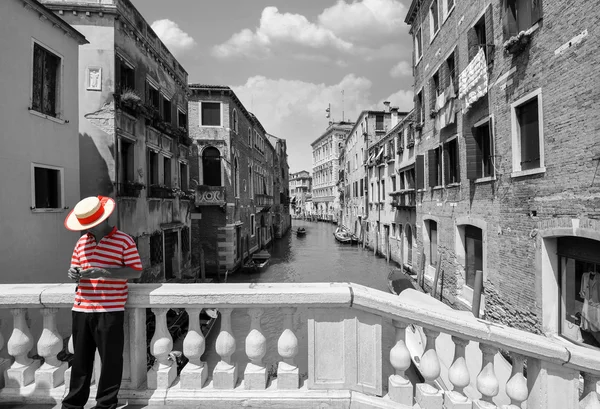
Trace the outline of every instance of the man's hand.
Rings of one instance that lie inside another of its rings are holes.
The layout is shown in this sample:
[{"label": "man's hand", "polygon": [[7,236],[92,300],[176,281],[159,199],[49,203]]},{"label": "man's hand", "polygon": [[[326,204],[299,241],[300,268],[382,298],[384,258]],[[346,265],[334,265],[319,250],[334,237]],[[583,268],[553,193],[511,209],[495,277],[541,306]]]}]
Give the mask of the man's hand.
[{"label": "man's hand", "polygon": [[111,273],[105,269],[92,267],[84,270],[81,270],[80,273],[81,278],[97,278],[111,276]]},{"label": "man's hand", "polygon": [[76,267],[71,267],[68,271],[68,275],[69,279],[75,280],[79,280],[81,277],[80,270],[81,272],[80,268]]}]

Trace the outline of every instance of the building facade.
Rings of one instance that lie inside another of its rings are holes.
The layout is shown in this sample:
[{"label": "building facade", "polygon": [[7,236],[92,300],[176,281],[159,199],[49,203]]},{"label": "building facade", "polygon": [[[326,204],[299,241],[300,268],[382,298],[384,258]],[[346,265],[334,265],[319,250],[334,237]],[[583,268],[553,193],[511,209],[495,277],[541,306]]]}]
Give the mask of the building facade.
[{"label": "building facade", "polygon": [[339,208],[339,194],[337,186],[339,165],[338,160],[340,146],[343,146],[344,142],[349,131],[352,129],[353,123],[347,122],[335,122],[330,124],[325,132],[311,144],[313,151],[313,176],[312,201],[315,215],[318,219],[333,222],[338,222]]},{"label": "building facade", "polygon": [[78,103],[79,99],[77,76],[80,45],[87,43],[83,35],[35,0],[18,1],[8,0],[0,3],[0,15],[8,16],[0,26],[0,46],[2,50],[0,92],[4,96],[0,104],[0,146],[0,173],[4,176],[2,182],[0,228],[4,242],[0,249],[4,283],[64,282],[74,245],[80,235],[65,230],[63,223],[67,213],[80,199],[79,170]]},{"label": "building facade", "polygon": [[[371,221],[374,226],[376,222],[369,213],[377,210],[370,198],[376,185],[372,187],[369,184],[368,164],[373,162],[376,155],[369,156],[369,151],[374,150],[374,146],[383,138],[392,126],[392,117],[395,125],[398,120],[398,109],[391,109],[387,101],[385,110],[379,111],[368,110],[361,113],[344,141],[345,151],[345,167],[344,171],[346,191],[345,207],[342,212],[342,223],[367,244],[372,245],[369,241],[372,229],[367,220]],[[377,158],[382,160],[382,154]]]},{"label": "building facade", "polygon": [[304,170],[290,174],[289,185],[290,196],[292,201],[292,205],[290,210],[294,216],[301,217],[307,216],[306,212],[305,212],[307,195],[311,194],[312,188],[312,178],[309,172],[305,170]]},{"label": "building facade", "polygon": [[[192,240],[194,252],[194,265],[200,265],[200,247],[203,251],[207,273],[234,271],[253,253],[263,248],[273,240],[278,222],[276,212],[287,204],[281,205],[281,182],[287,175],[287,156],[279,157],[278,152],[285,153],[284,141],[274,147],[269,140],[268,135],[259,120],[245,108],[232,90],[228,86],[192,84],[190,88],[189,112],[190,134],[194,141],[190,174],[196,189],[195,209],[192,215]],[[285,230],[287,225],[280,223],[280,235]]]},{"label": "building facade", "polygon": [[274,156],[272,172],[274,184],[274,203],[273,207],[274,219],[274,232],[275,238],[281,238],[288,232],[291,227],[290,205],[291,201],[290,197],[289,182],[290,177],[287,150],[287,144],[285,139],[279,138],[271,134],[267,134],[267,139],[274,149]]},{"label": "building facade", "polygon": [[[600,346],[584,307],[587,291],[600,262],[600,226],[597,210],[600,204],[600,185],[595,174],[599,159],[600,140],[597,136],[598,87],[590,87],[588,80],[595,75],[599,44],[589,39],[599,13],[588,1],[576,0],[565,9],[557,0],[492,2],[483,0],[475,5],[446,0],[412,1],[406,21],[411,27],[414,43],[416,112],[418,131],[415,138],[416,156],[417,187],[417,245],[420,255],[419,266],[425,271],[425,287],[430,286],[436,269],[443,270],[443,299],[457,308],[471,309],[474,293],[483,292],[482,311],[486,318],[530,331],[561,336],[566,340]],[[477,286],[478,270],[482,272],[482,287]]]},{"label": "building facade", "polygon": [[79,57],[79,143],[81,171],[81,196],[103,195],[113,197],[117,202],[117,211],[113,222],[136,240],[144,268],[141,281],[154,282],[180,278],[191,269],[190,244],[190,212],[192,204],[188,181],[188,159],[190,142],[187,131],[187,74],[142,16],[128,0],[88,1],[68,1],[43,1],[47,6],[88,37],[90,44],[82,46]]}]

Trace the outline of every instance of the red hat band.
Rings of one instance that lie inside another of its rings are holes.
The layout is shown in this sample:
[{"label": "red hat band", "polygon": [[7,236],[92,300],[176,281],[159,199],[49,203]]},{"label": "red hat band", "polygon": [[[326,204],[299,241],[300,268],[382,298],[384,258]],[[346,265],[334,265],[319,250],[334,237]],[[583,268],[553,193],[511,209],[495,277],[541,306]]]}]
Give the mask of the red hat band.
[{"label": "red hat band", "polygon": [[107,197],[99,196],[98,195],[98,199],[100,200],[100,205],[98,209],[92,214],[86,217],[81,217],[81,218],[76,216],[78,221],[83,225],[91,224],[92,223],[99,219],[104,214],[105,208],[105,204],[107,203],[108,199]]}]

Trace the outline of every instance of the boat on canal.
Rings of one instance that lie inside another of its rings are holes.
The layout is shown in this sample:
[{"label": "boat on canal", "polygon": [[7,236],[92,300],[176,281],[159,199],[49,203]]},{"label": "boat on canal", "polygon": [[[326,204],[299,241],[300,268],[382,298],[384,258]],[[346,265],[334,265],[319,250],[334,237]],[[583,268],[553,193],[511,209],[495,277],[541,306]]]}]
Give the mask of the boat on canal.
[{"label": "boat on canal", "polygon": [[306,234],[306,229],[303,227],[301,227],[296,230],[296,235],[299,236],[305,236]]},{"label": "boat on canal", "polygon": [[270,255],[267,251],[263,250],[259,252],[252,255],[251,259],[242,266],[242,271],[250,274],[255,273],[259,273],[265,270],[270,260]]},{"label": "boat on canal", "polygon": [[351,244],[352,242],[352,238],[350,233],[346,230],[340,227],[338,227],[334,232],[333,234],[336,240],[341,243],[344,244]]}]

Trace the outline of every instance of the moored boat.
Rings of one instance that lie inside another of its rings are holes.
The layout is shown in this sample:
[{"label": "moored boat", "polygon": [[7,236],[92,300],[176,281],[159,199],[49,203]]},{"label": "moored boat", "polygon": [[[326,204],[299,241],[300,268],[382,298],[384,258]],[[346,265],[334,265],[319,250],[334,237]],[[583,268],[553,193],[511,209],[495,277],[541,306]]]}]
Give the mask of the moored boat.
[{"label": "moored boat", "polygon": [[352,242],[352,238],[350,234],[348,232],[341,228],[337,228],[333,234],[336,240],[341,243],[346,244],[348,244]]}]

